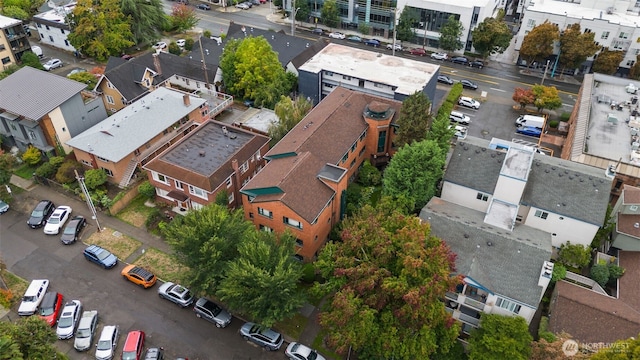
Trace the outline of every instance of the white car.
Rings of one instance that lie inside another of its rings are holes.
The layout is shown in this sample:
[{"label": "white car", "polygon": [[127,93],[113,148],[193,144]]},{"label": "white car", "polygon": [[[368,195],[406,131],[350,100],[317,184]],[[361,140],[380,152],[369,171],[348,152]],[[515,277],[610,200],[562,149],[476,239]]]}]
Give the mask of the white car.
[{"label": "white car", "polygon": [[340,39],[345,39],[346,37],[343,33],[337,32],[332,32],[327,35],[331,38]]},{"label": "white car", "polygon": [[465,107],[472,108],[477,110],[480,106],[480,102],[470,97],[463,97],[465,96],[459,98],[458,104]]},{"label": "white car", "polygon": [[82,313],[82,303],[78,300],[73,300],[66,304],[63,309],[58,322],[56,333],[59,339],[67,339],[72,338],[74,334]]},{"label": "white car", "polygon": [[249,6],[245,3],[240,3],[234,6],[236,7],[236,8],[244,10],[248,10],[249,8]]},{"label": "white car", "polygon": [[116,348],[119,336],[119,330],[117,326],[108,325],[104,327],[100,335],[98,342],[96,346],[95,358],[98,360],[110,360],[114,358]]},{"label": "white car", "polygon": [[453,129],[455,130],[454,135],[456,137],[460,140],[462,140],[466,139],[467,133],[467,128],[463,126],[457,125],[451,125],[450,124],[449,129]]},{"label": "white car", "polygon": [[43,66],[46,71],[49,71],[58,68],[63,67],[63,64],[61,60],[59,59],[50,59],[50,60],[46,62]]},{"label": "white car", "polygon": [[186,40],[184,39],[178,39],[176,42],[176,43],[180,48],[184,48],[185,44],[186,44]]},{"label": "white car", "polygon": [[89,350],[92,345],[94,335],[96,330],[98,317],[98,313],[95,309],[90,311],[84,311],[80,320],[75,336],[74,345],[74,349],[78,351],[84,351]]},{"label": "white car", "polygon": [[302,344],[295,342],[291,342],[285,351],[285,355],[292,360],[325,360],[325,358],[316,351]]},{"label": "white car", "polygon": [[55,235],[59,233],[68,219],[72,211],[72,208],[68,206],[58,206],[48,219],[44,228],[44,233],[48,235]]},{"label": "white car", "polygon": [[[395,50],[398,51],[402,51],[402,47],[401,44],[396,43],[395,46]],[[386,48],[390,50],[394,49],[394,45],[390,43],[386,45]]]},{"label": "white car", "polygon": [[452,111],[449,116],[450,121],[458,123],[464,125],[469,125],[471,121],[469,116],[457,111]]},{"label": "white car", "polygon": [[158,42],[152,46],[154,49],[158,50],[162,50],[168,47],[166,42]]},{"label": "white car", "polygon": [[445,53],[433,53],[429,56],[433,59],[436,60],[443,60],[443,61],[448,59],[448,55]]},{"label": "white car", "polygon": [[18,315],[23,316],[27,316],[32,315],[36,312],[42,301],[48,288],[49,284],[49,280],[43,279],[33,280],[25,292],[18,310]]}]

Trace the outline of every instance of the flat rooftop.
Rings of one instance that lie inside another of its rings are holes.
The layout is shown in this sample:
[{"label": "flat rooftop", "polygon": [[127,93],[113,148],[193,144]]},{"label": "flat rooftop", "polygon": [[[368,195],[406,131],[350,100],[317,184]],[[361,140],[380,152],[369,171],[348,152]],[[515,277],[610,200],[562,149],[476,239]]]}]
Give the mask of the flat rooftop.
[{"label": "flat rooftop", "polygon": [[409,96],[416,92],[422,90],[439,69],[439,65],[386,55],[378,52],[354,48],[332,43],[328,45],[298,69],[314,73],[318,73],[322,71],[327,71],[397,87],[395,92]]},{"label": "flat rooftop", "polygon": [[259,109],[255,108],[250,108],[240,117],[234,122],[234,125],[255,130],[263,134],[268,134],[269,128],[272,124],[276,124],[280,121],[274,111],[269,109],[263,108]]},{"label": "flat rooftop", "polygon": [[606,23],[625,25],[623,26],[637,27],[638,15],[631,13],[616,11],[607,14],[606,8],[594,8],[586,7],[587,4],[573,3],[561,1],[556,1],[551,0],[547,1],[536,1],[526,8],[527,13],[531,11],[564,16],[570,19],[575,19],[577,23],[581,20],[595,20],[599,19]]},{"label": "flat rooftop", "polygon": [[21,20],[19,20],[1,15],[0,16],[0,28],[2,29],[20,24],[21,22]]},{"label": "flat rooftop", "polygon": [[61,24],[65,24],[66,16],[72,12],[76,5],[76,1],[68,4],[59,6],[55,8],[35,15],[34,18],[52,22],[56,22]]}]

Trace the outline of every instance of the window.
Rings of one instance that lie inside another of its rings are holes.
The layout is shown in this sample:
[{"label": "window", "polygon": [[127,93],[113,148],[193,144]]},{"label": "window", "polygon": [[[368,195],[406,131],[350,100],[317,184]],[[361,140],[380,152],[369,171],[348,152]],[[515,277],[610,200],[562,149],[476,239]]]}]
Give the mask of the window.
[{"label": "window", "polygon": [[97,156],[96,157],[96,158],[103,162],[108,163],[109,161],[110,160]]},{"label": "window", "polygon": [[516,314],[519,314],[520,309],[521,311],[521,306],[511,301],[498,297],[497,301],[496,302],[496,306],[507,310],[512,312]]},{"label": "window", "polygon": [[62,28],[60,29],[62,34],[65,34],[64,28],[63,30]]},{"label": "window", "polygon": [[258,207],[258,214],[259,214],[268,218],[272,219],[273,217],[273,213],[271,211]]},{"label": "window", "polygon": [[354,143],[350,149],[350,152],[354,152],[355,151],[357,147],[357,143]]},{"label": "window", "polygon": [[54,40],[52,36],[51,36],[49,36],[50,43],[51,41],[53,44]]},{"label": "window", "polygon": [[184,191],[184,184],[180,181],[178,180],[174,180],[176,189],[178,189],[182,191]]},{"label": "window", "polygon": [[334,73],[329,71],[325,71],[325,75],[328,76],[333,76],[334,74]]},{"label": "window", "polygon": [[235,193],[231,192],[228,197],[228,203],[230,204],[234,202],[234,194]]},{"label": "window", "polygon": [[342,163],[345,163],[347,161],[348,157],[348,153],[345,153],[342,159],[341,160]]},{"label": "window", "polygon": [[152,178],[157,181],[163,183],[167,185],[169,185],[169,182],[167,177],[162,174],[160,174],[156,172],[152,172]]},{"label": "window", "polygon": [[113,89],[115,89],[114,85],[109,82],[108,80],[107,83],[107,87]]},{"label": "window", "polygon": [[486,201],[484,202],[488,201],[488,195],[480,192],[478,192],[476,198],[477,200]]},{"label": "window", "polygon": [[350,164],[350,168],[354,166],[356,162],[356,158],[355,160],[354,158]]},{"label": "window", "polygon": [[34,131],[30,130],[28,131],[29,137],[32,140],[36,140],[37,138],[36,133]]},{"label": "window", "polygon": [[626,64],[627,66],[632,67],[634,65],[635,61],[636,60],[628,60]]},{"label": "window", "polygon": [[634,7],[636,8],[640,7],[640,0],[636,0]]},{"label": "window", "polygon": [[17,128],[14,123],[10,123],[10,126],[12,130],[17,131]]},{"label": "window", "polygon": [[362,133],[359,139],[359,141],[363,141],[366,137],[366,131]]},{"label": "window", "polygon": [[359,157],[363,155],[366,149],[364,146],[360,151],[358,155]]},{"label": "window", "polygon": [[529,19],[527,25],[529,27],[535,27],[535,20],[533,19]]},{"label": "window", "polygon": [[2,64],[6,64],[10,62],[11,62],[11,61],[10,57],[4,57],[6,58],[2,58]]},{"label": "window", "polygon": [[249,212],[249,218],[252,219],[254,218],[254,216],[253,212]]},{"label": "window", "polygon": [[81,163],[89,167],[92,167],[92,164],[88,161],[84,159],[81,159]]},{"label": "window", "polygon": [[240,167],[241,174],[243,174],[247,171],[249,166],[248,161],[245,161]]},{"label": "window", "polygon": [[626,39],[628,38],[629,34],[624,32],[620,32],[619,37],[619,38]]},{"label": "window", "polygon": [[191,194],[202,198],[207,199],[207,195],[205,191],[199,188],[189,185],[189,193]]},{"label": "window", "polygon": [[351,76],[343,75],[343,79],[348,81],[352,80],[352,77]]},{"label": "window", "polygon": [[265,226],[261,224],[260,226],[259,224],[259,229],[262,231],[269,232],[273,232],[273,229],[269,228],[271,227]]},{"label": "window", "polygon": [[103,169],[108,176],[112,177],[114,176],[112,171],[109,169],[102,167],[100,168]]},{"label": "window", "polygon": [[548,213],[540,210],[536,210],[534,216],[538,217],[542,219],[547,219],[548,215]]},{"label": "window", "polygon": [[608,39],[608,38],[610,34],[610,32],[608,31],[604,31],[601,35],[601,39]]},{"label": "window", "polygon": [[299,221],[294,220],[287,217],[283,217],[283,222],[288,225],[299,229],[302,229],[303,226],[302,225]]},{"label": "window", "polygon": [[296,239],[296,245],[302,247],[303,245],[303,241],[300,239]]},{"label": "window", "polygon": [[230,176],[228,179],[227,177],[226,184],[227,188],[230,188],[233,184],[232,178]]},{"label": "window", "polygon": [[113,97],[109,95],[105,95],[106,97],[107,103],[112,104],[112,105],[115,104]]},{"label": "window", "polygon": [[0,51],[6,50],[5,49],[5,45],[1,44],[0,45]]}]

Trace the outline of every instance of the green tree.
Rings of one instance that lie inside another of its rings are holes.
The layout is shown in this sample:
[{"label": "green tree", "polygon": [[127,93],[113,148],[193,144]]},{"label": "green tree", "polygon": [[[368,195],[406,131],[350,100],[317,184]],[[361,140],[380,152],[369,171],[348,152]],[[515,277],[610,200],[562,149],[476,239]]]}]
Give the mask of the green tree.
[{"label": "green tree", "polygon": [[535,97],[534,104],[540,113],[543,109],[547,109],[551,110],[559,108],[562,106],[562,101],[558,93],[557,89],[553,86],[534,85],[531,90]]},{"label": "green tree", "polygon": [[431,235],[429,223],[422,223],[418,217],[409,216],[392,206],[384,205],[378,209],[366,204],[359,213],[343,221],[342,241],[327,243],[315,265],[327,283],[316,285],[316,290],[329,294],[333,294],[327,307],[319,316],[320,323],[328,329],[327,342],[341,352],[345,352],[351,345],[362,359],[428,359],[438,348],[442,354],[451,350],[459,333],[459,326],[444,309],[444,304],[440,299],[460,282],[460,278],[454,276],[455,256],[443,241]]},{"label": "green tree", "polygon": [[358,174],[358,181],[361,185],[366,186],[376,186],[380,185],[382,180],[382,176],[380,172],[376,167],[372,165],[368,159],[364,161],[362,166]]},{"label": "green tree", "polygon": [[544,23],[534,27],[524,38],[520,50],[520,56],[527,59],[530,65],[535,60],[540,60],[545,59],[553,53],[554,44],[559,38],[559,31],[557,26],[547,21],[544,22]]},{"label": "green tree", "polygon": [[228,189],[223,189],[216,194],[214,202],[222,207],[227,208],[229,207],[229,194],[227,190]]},{"label": "green tree", "polygon": [[1,72],[0,73],[0,80],[4,79],[5,78],[14,73],[20,69],[20,67],[14,64],[12,64],[7,67]]},{"label": "green tree", "polygon": [[564,333],[560,333],[555,336],[555,340],[550,342],[543,338],[541,338],[537,341],[532,342],[531,347],[532,348],[529,360],[565,360],[569,359],[574,360],[584,360],[592,358],[588,354],[584,354],[580,351],[576,354],[570,357],[565,354],[563,347],[566,341],[571,339],[571,335]]},{"label": "green tree", "polygon": [[505,316],[494,314],[481,313],[480,327],[472,331],[469,341],[469,360],[501,360],[505,359],[518,360],[527,360],[531,351],[530,345],[533,339],[528,330],[528,326],[524,318],[517,316]]},{"label": "green tree", "polygon": [[12,337],[7,334],[2,334],[4,335],[0,335],[0,360],[20,360],[24,358],[20,350],[19,344],[12,339]]},{"label": "green tree", "polygon": [[427,96],[422,91],[416,91],[415,93],[404,99],[399,116],[396,122],[398,126],[395,138],[395,142],[400,146],[414,142],[424,140],[426,136],[432,120],[431,109],[431,102]]},{"label": "green tree", "polygon": [[300,96],[293,100],[290,97],[282,95],[279,102],[275,106],[274,112],[278,118],[278,122],[272,123],[269,127],[268,132],[271,139],[271,144],[275,145],[278,142],[294,127],[304,118],[313,107],[312,103],[305,98]]},{"label": "green tree", "polygon": [[591,267],[590,272],[590,277],[595,281],[601,286],[604,287],[608,282],[610,277],[609,268],[606,264],[596,264]]},{"label": "green tree", "polygon": [[188,6],[183,3],[179,3],[173,6],[171,14],[169,17],[172,28],[176,31],[182,33],[192,28],[197,24],[199,20],[193,7]]},{"label": "green tree", "polygon": [[323,5],[321,11],[321,18],[323,24],[330,28],[335,28],[340,22],[338,6],[337,5],[336,0],[326,0]]},{"label": "green tree", "polygon": [[450,15],[447,21],[443,25],[440,30],[441,36],[440,34],[439,47],[447,51],[455,51],[463,48],[464,44],[460,40],[464,30],[464,26],[454,15]]},{"label": "green tree", "polygon": [[93,190],[107,182],[107,175],[104,169],[89,169],[84,174],[85,184],[89,190]]},{"label": "green tree", "polygon": [[162,1],[158,0],[120,0],[120,8],[122,12],[129,20],[131,30],[133,37],[133,41],[138,44],[152,43],[160,37],[160,32],[165,26],[167,19],[163,10]]},{"label": "green tree", "polygon": [[146,180],[138,186],[138,190],[139,194],[148,199],[151,199],[155,197],[156,193],[155,187],[147,180]]},{"label": "green tree", "polygon": [[569,26],[560,36],[560,47],[561,51],[559,61],[563,66],[565,68],[576,69],[589,57],[593,56],[600,48],[594,40],[595,32],[582,32],[579,22]]},{"label": "green tree", "polygon": [[40,70],[44,70],[44,68],[40,60],[37,55],[30,51],[26,51],[22,56],[21,59],[21,63],[22,67],[27,66],[29,66]]},{"label": "green tree", "polygon": [[63,163],[58,169],[55,176],[55,180],[60,183],[65,184],[73,183],[76,179],[75,178],[75,172],[81,173],[83,169],[82,164],[76,161],[68,160]]},{"label": "green tree", "polygon": [[[19,352],[23,356],[16,359],[55,359],[57,355],[55,344],[57,337],[54,330],[43,320],[37,316],[19,318],[17,322],[0,321],[0,333],[3,337],[9,337],[11,342],[7,341],[9,347],[15,350],[15,346],[10,343],[17,344],[19,348]],[[1,356],[5,356],[3,351]]]},{"label": "green tree", "polygon": [[554,263],[554,268],[552,274],[551,282],[555,283],[556,282],[565,278],[566,276],[567,271],[566,267],[559,263]]},{"label": "green tree", "polygon": [[582,268],[586,266],[590,263],[591,259],[591,249],[587,247],[580,244],[571,244],[568,240],[565,244],[561,244],[560,248],[558,252],[558,262],[568,267],[578,268]]},{"label": "green tree", "polygon": [[76,6],[73,11],[68,17],[68,23],[71,28],[71,32],[68,36],[69,42],[82,53],[95,58],[100,61],[104,61],[111,55],[120,55],[123,50],[133,45],[133,36],[128,19],[122,12],[116,0],[104,0],[97,2],[90,0],[78,0]]},{"label": "green tree", "polygon": [[418,15],[415,9],[411,7],[405,6],[400,14],[396,31],[396,36],[397,40],[404,41],[412,41],[415,37],[415,32],[413,24],[418,22]]},{"label": "green tree", "polygon": [[303,21],[307,22],[309,18],[311,11],[309,4],[306,0],[302,0],[302,1],[299,0],[295,2],[296,9],[297,8],[298,9],[295,14],[295,20],[298,21]]},{"label": "green tree", "polygon": [[446,155],[450,147],[451,142],[451,138],[454,136],[455,130],[452,126],[449,118],[449,114],[451,111],[451,104],[446,103],[441,106],[449,109],[445,111],[439,111],[438,114],[432,123],[429,131],[427,134],[426,139],[437,143],[439,148],[443,150]]},{"label": "green tree", "polygon": [[239,257],[229,263],[227,270],[216,294],[230,309],[247,315],[263,326],[269,327],[276,323],[296,314],[305,301],[304,297],[298,287],[298,283],[302,276],[302,265],[294,258],[295,236],[288,234],[277,236],[269,232],[257,231],[238,246]]},{"label": "green tree", "polygon": [[619,68],[620,64],[624,58],[624,52],[622,51],[604,49],[604,50],[600,52],[594,61],[592,69],[595,72],[609,75],[613,75],[617,70]]},{"label": "green tree", "polygon": [[390,162],[384,173],[383,180],[383,193],[394,198],[403,195],[414,201],[414,210],[422,208],[436,193],[436,187],[443,174],[443,168],[445,164],[446,152],[441,149],[438,143],[432,140],[426,140],[405,145],[399,149]]},{"label": "green tree", "polygon": [[520,105],[520,109],[524,109],[527,105],[532,104],[535,102],[535,95],[532,91],[531,89],[515,88],[514,93],[512,97],[513,100]]},{"label": "green tree", "polygon": [[245,221],[242,210],[230,211],[226,208],[216,204],[212,204],[198,211],[192,211],[183,217],[178,217],[166,226],[161,227],[162,234],[174,250],[179,262],[189,268],[184,277],[195,293],[214,295],[225,275],[229,263],[238,258],[239,253],[238,248],[246,239],[254,235],[256,230],[252,223]]},{"label": "green tree", "polygon": [[5,0],[2,2],[0,2],[0,8],[3,15],[25,21],[30,19],[34,15],[39,12],[40,7],[45,3],[45,0]]},{"label": "green tree", "polygon": [[254,37],[250,36],[242,39],[235,39],[228,41],[223,51],[220,62],[220,67],[223,73],[223,79],[226,89],[235,96],[241,99],[255,99],[257,105],[262,106],[273,105],[279,100],[281,95],[289,94],[291,87],[291,80],[280,63],[276,54],[264,37]]},{"label": "green tree", "polygon": [[2,9],[2,14],[6,16],[24,21],[26,21],[29,19],[29,15],[26,11],[21,8],[17,6],[7,6],[5,5]]},{"label": "green tree", "polygon": [[98,78],[93,74],[89,72],[83,71],[68,76],[68,78],[73,80],[79,82],[87,84],[87,89],[92,90],[94,89],[97,84]]},{"label": "green tree", "polygon": [[8,153],[2,153],[0,156],[0,185],[4,185],[9,183],[12,173],[13,168],[17,163],[17,159],[12,154]]},{"label": "green tree", "polygon": [[472,31],[473,45],[474,49],[480,54],[482,58],[487,58],[490,54],[502,53],[507,49],[513,36],[511,31],[506,22],[494,18],[488,17]]},{"label": "green tree", "polygon": [[36,166],[40,162],[42,158],[42,154],[40,150],[30,145],[24,153],[23,152],[22,159],[23,161],[32,166]]}]

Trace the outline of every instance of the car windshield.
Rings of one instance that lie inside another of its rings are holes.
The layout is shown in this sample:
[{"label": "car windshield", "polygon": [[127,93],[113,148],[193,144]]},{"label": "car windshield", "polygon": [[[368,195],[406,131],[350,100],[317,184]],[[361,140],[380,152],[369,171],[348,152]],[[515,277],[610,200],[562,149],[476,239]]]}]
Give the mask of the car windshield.
[{"label": "car windshield", "polygon": [[111,254],[104,250],[97,252],[96,255],[99,260],[103,260],[107,258],[107,257]]},{"label": "car windshield", "polygon": [[135,351],[131,351],[133,352],[123,352],[122,356],[122,360],[135,360],[137,359]]},{"label": "car windshield", "polygon": [[40,315],[45,316],[47,316],[53,314],[54,307],[47,307],[45,308],[40,308]]},{"label": "car windshield", "polygon": [[317,357],[317,353],[314,351],[310,352],[310,353],[307,358],[309,360],[315,360]]},{"label": "car windshield", "polygon": [[50,224],[58,224],[60,221],[61,220],[57,217],[51,217],[47,222]]},{"label": "car windshield", "polygon": [[221,313],[222,309],[221,308],[216,306],[212,306],[212,312],[214,316],[217,316]]},{"label": "car windshield", "polygon": [[25,302],[34,302],[35,300],[35,296],[24,296],[22,300]]},{"label": "car windshield", "polygon": [[72,326],[73,321],[71,316],[67,316],[69,317],[61,317],[58,323],[58,327],[60,328],[64,328]]},{"label": "car windshield", "polygon": [[42,217],[43,215],[43,211],[41,210],[34,210],[31,214],[32,217]]},{"label": "car windshield", "polygon": [[71,235],[75,234],[75,226],[70,226],[72,225],[65,227],[64,234],[67,235]]},{"label": "car windshield", "polygon": [[111,341],[109,340],[102,340],[98,342],[97,346],[97,350],[101,350],[102,351],[111,349]]},{"label": "car windshield", "polygon": [[87,338],[91,336],[91,334],[90,329],[78,329],[77,333],[76,334],[76,338]]}]

